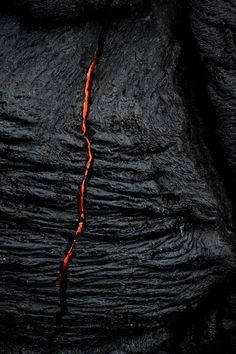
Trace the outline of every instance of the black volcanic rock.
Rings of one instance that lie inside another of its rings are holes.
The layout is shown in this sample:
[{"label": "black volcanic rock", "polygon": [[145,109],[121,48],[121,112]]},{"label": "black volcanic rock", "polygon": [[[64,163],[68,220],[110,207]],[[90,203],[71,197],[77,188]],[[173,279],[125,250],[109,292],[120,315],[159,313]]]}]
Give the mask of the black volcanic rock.
[{"label": "black volcanic rock", "polygon": [[[234,72],[230,77],[232,87],[218,76],[206,76],[196,67],[196,74],[188,58],[197,56],[196,65],[202,66],[210,73],[212,67],[223,67],[207,33],[213,30],[207,19],[209,7],[192,2],[186,11],[182,3],[167,1],[153,1],[140,11],[121,16],[81,24],[48,26],[30,23],[24,19],[32,12],[45,19],[63,16],[68,20],[74,14],[72,2],[59,2],[55,13],[50,2],[27,1],[23,3],[31,10],[24,17],[3,12],[0,17],[0,135],[1,196],[0,303],[0,342],[3,353],[26,351],[37,353],[192,353],[234,353],[236,324],[235,291],[233,284],[235,273],[235,237],[232,220],[232,200],[215,155],[206,137],[217,139],[217,131],[209,131],[208,111],[216,121],[226,121],[220,130],[221,144],[218,151],[226,151],[229,169],[233,169],[235,148],[234,141],[234,122],[226,130],[234,105]],[[81,115],[87,70],[98,48],[102,54],[94,72],[88,126],[94,159],[86,190],[86,226],[84,234],[79,238],[69,270],[66,295],[68,312],[64,311],[65,299],[57,281],[60,263],[64,256],[68,240],[72,239],[77,219],[77,199],[86,159],[86,150],[81,130]],[[208,92],[213,108],[204,113],[203,97],[198,93],[197,80],[201,83],[202,95]],[[216,28],[220,27],[221,8],[215,7]],[[83,2],[82,14],[90,9],[89,2]],[[183,32],[183,23],[191,23],[188,34]],[[224,66],[228,73],[233,64],[225,59]],[[230,110],[224,111],[223,102],[229,99]],[[136,2],[118,2],[117,5],[135,5]],[[195,43],[189,48],[185,35]],[[79,5],[79,1],[74,3],[76,12]],[[114,0],[109,7],[117,6]],[[230,155],[227,145],[233,150]],[[218,36],[213,36],[217,44]],[[216,93],[212,94],[213,85]]]},{"label": "black volcanic rock", "polygon": [[205,120],[211,128],[211,133],[215,138],[213,150],[215,150],[222,169],[225,171],[225,178],[229,188],[229,194],[234,203],[236,202],[234,191],[236,187],[236,5],[234,2],[214,1],[196,1],[192,0],[190,3],[190,14],[193,37],[197,47],[200,60],[202,64],[202,81],[205,82],[206,91],[208,95],[209,106],[210,112],[206,115]]},{"label": "black volcanic rock", "polygon": [[24,17],[32,17],[36,19],[59,22],[57,21],[65,21],[79,19],[85,20],[92,16],[92,17],[107,16],[118,12],[129,13],[143,5],[147,5],[150,1],[138,0],[65,0],[3,0],[3,5],[9,9],[17,11],[24,15]]}]

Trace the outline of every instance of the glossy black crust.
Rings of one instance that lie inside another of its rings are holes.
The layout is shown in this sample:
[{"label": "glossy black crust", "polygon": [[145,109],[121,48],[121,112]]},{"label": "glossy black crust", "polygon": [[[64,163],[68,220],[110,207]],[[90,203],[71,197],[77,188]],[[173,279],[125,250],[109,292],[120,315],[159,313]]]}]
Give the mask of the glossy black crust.
[{"label": "glossy black crust", "polygon": [[[0,280],[0,346],[3,353],[29,352],[38,353],[157,353],[161,354],[218,353],[233,354],[236,343],[235,237],[232,218],[233,199],[226,184],[225,173],[208,143],[221,137],[219,148],[228,167],[227,174],[234,176],[235,122],[232,117],[235,107],[235,76],[233,58],[235,51],[232,42],[227,56],[228,41],[235,33],[235,5],[224,1],[197,1],[186,4],[171,0],[153,1],[149,6],[129,16],[109,19],[105,23],[92,21],[81,25],[48,27],[29,24],[24,18],[2,12],[0,19],[0,165],[1,169]],[[83,236],[78,240],[68,276],[67,301],[68,312],[66,314],[63,293],[61,299],[57,279],[61,261],[77,220],[76,204],[79,184],[82,178],[86,151],[80,128],[84,86],[87,69],[98,47],[103,51],[94,73],[91,105],[88,121],[94,159],[86,195],[86,228]],[[202,98],[210,105],[205,111]],[[211,120],[218,123],[209,130]]]}]

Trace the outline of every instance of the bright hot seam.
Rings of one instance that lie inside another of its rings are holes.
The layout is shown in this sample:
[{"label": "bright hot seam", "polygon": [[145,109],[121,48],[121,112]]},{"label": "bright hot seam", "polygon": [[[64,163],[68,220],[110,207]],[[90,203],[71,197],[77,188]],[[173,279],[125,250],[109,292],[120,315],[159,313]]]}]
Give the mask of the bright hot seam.
[{"label": "bright hot seam", "polygon": [[85,218],[84,202],[85,200],[85,191],[87,179],[89,173],[91,168],[91,164],[93,159],[90,140],[87,134],[87,119],[89,111],[90,98],[91,94],[92,78],[94,70],[99,58],[98,51],[90,64],[87,74],[85,87],[83,108],[82,115],[82,123],[81,130],[86,144],[87,152],[87,160],[84,169],[84,173],[83,178],[80,184],[79,195],[79,221],[72,243],[66,253],[63,260],[61,267],[61,275],[60,277],[61,281],[64,281],[66,271],[72,255],[74,248],[79,236],[83,233]]}]

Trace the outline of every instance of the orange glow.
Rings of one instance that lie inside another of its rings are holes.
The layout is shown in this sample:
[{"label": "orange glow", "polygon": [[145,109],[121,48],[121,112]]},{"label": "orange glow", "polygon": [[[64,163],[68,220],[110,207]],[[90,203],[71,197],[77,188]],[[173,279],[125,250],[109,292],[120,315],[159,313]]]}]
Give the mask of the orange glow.
[{"label": "orange glow", "polygon": [[92,75],[98,60],[98,54],[96,54],[91,64],[87,73],[85,89],[85,95],[83,107],[82,122],[82,132],[85,136],[87,130],[86,121],[88,114],[89,110],[90,98],[91,91]]},{"label": "orange glow", "polygon": [[66,254],[63,261],[62,268],[62,273],[64,273],[67,268],[69,262],[74,248],[79,235],[81,234],[83,230],[84,222],[80,222],[75,234],[75,236],[72,244]]},{"label": "orange glow", "polygon": [[61,270],[61,275],[60,277],[61,281],[64,281],[64,274],[67,269],[69,263],[76,243],[78,238],[83,232],[85,215],[84,207],[85,193],[86,181],[90,170],[93,157],[91,149],[91,144],[88,136],[87,135],[87,128],[86,121],[88,116],[89,110],[91,92],[92,78],[93,72],[99,58],[99,56],[97,52],[88,70],[86,78],[85,90],[84,95],[84,100],[82,114],[82,123],[81,130],[86,144],[87,154],[87,160],[84,169],[84,173],[83,178],[80,184],[80,190],[79,188],[80,193],[79,198],[79,217],[80,221],[76,230],[73,241],[70,247],[67,251],[63,260]]}]

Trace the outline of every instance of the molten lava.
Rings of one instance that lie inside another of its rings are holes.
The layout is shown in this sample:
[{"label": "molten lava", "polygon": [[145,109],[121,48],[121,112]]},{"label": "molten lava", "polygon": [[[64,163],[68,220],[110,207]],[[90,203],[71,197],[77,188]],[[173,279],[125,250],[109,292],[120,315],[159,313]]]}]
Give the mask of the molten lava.
[{"label": "molten lava", "polygon": [[92,78],[93,72],[97,63],[99,58],[99,54],[97,52],[95,56],[91,63],[87,73],[86,80],[84,99],[82,115],[82,125],[81,130],[86,144],[87,152],[87,160],[85,165],[83,178],[80,184],[79,205],[79,222],[72,242],[64,257],[61,268],[61,281],[64,281],[66,271],[72,255],[76,242],[78,238],[82,233],[84,228],[85,218],[84,204],[85,196],[85,190],[88,174],[91,168],[91,164],[93,159],[91,148],[91,144],[88,136],[87,135],[87,127],[86,123],[89,111],[90,98],[91,92]]}]

